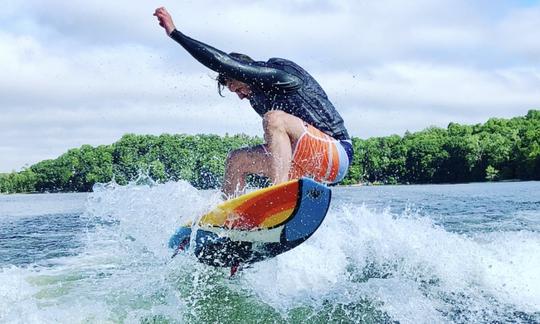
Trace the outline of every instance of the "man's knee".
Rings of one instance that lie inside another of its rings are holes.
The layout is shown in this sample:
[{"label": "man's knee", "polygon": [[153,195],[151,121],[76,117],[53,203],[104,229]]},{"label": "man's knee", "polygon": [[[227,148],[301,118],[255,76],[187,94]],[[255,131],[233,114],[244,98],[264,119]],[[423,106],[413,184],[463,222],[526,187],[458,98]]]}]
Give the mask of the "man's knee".
[{"label": "man's knee", "polygon": [[245,164],[254,158],[259,154],[262,154],[264,151],[263,147],[255,146],[253,147],[246,147],[233,150],[228,154],[227,159],[227,164]]},{"label": "man's knee", "polygon": [[285,128],[285,121],[287,117],[289,114],[286,113],[282,111],[277,110],[273,110],[264,114],[263,119],[263,125],[265,130],[272,130],[279,129],[284,130]]},{"label": "man's knee", "polygon": [[265,135],[265,138],[279,132],[283,132],[288,135],[292,142],[296,141],[304,132],[304,125],[303,121],[299,118],[285,112],[277,110],[266,112],[266,114],[263,117],[263,123]]},{"label": "man's knee", "polygon": [[242,159],[245,154],[242,149],[237,149],[232,151],[228,154],[226,163],[229,165],[237,164],[241,162]]}]

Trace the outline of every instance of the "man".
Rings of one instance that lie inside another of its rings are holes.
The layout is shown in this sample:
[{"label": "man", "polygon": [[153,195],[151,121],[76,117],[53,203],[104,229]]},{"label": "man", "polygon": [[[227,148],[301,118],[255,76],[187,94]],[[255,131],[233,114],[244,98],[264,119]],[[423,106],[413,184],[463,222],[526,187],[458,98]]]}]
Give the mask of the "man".
[{"label": "man", "polygon": [[235,53],[227,54],[208,45],[188,37],[177,30],[170,15],[164,7],[156,9],[154,14],[168,35],[182,46],[198,61],[218,74],[218,90],[221,96],[221,88],[226,87],[241,99],[247,98],[254,109],[263,119],[265,144],[258,146],[236,150],[229,154],[226,164],[225,176],[222,190],[226,195],[231,196],[245,188],[247,174],[257,174],[267,176],[274,185],[288,180],[307,176],[324,183],[337,183],[345,177],[351,162],[353,154],[351,141],[342,119],[317,81],[298,65],[285,59],[273,58],[265,62],[254,61],[246,55]]}]

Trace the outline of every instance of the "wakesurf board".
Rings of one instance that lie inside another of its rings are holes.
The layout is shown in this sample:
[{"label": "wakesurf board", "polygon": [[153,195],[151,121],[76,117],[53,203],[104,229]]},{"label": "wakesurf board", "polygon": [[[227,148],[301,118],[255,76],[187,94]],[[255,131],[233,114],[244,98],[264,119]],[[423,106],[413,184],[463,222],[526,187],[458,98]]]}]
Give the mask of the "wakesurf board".
[{"label": "wakesurf board", "polygon": [[232,276],[240,266],[268,259],[290,250],[305,242],[321,225],[328,211],[331,199],[331,190],[326,186],[307,178],[301,178],[248,193],[222,203],[196,221],[185,225],[179,228],[169,241],[169,247],[175,250],[173,257],[177,254],[182,252],[193,253],[200,262],[216,267],[231,267]]}]

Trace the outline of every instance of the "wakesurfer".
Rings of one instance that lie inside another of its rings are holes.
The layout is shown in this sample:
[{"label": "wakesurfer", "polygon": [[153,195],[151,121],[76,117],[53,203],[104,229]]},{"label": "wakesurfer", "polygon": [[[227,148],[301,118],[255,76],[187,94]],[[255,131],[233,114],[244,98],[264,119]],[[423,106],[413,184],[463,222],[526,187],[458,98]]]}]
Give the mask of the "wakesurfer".
[{"label": "wakesurfer", "polygon": [[175,28],[171,15],[161,6],[153,12],[169,37],[178,43],[199,62],[217,73],[218,91],[220,95],[223,88],[227,88],[241,99],[248,99],[252,107],[263,119],[264,144],[232,151],[228,156],[222,190],[224,194],[230,196],[244,189],[247,176],[251,174],[265,175],[274,184],[306,176],[323,183],[334,184],[343,180],[352,162],[353,150],[351,140],[342,118],[335,108],[318,82],[306,71],[294,62],[279,58],[272,58],[267,61],[255,61],[245,54],[232,53],[228,54],[187,36]]}]

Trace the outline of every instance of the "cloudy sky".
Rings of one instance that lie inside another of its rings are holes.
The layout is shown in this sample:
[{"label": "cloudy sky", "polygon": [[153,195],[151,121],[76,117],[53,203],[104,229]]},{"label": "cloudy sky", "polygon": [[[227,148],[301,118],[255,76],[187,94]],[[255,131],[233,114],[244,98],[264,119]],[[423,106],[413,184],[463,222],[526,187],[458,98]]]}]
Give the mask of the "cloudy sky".
[{"label": "cloudy sky", "polygon": [[295,61],[313,74],[323,86],[342,115],[351,134],[363,138],[420,130],[431,125],[446,127],[449,122],[480,123],[491,117],[510,117],[525,114],[529,109],[540,108],[540,0],[238,0],[219,1],[203,0],[148,1],[3,0],[0,9],[0,173],[16,170],[46,158],[55,158],[70,148],[88,144],[110,144],[126,133],[149,134],[174,133],[261,134],[260,118],[251,109],[247,101],[240,101],[232,93],[221,99],[217,94],[212,72],[199,65],[182,48],[167,37],[152,15],[155,7],[164,6],[171,12],[178,30],[228,52],[233,51],[246,53],[258,60],[281,57]]}]

